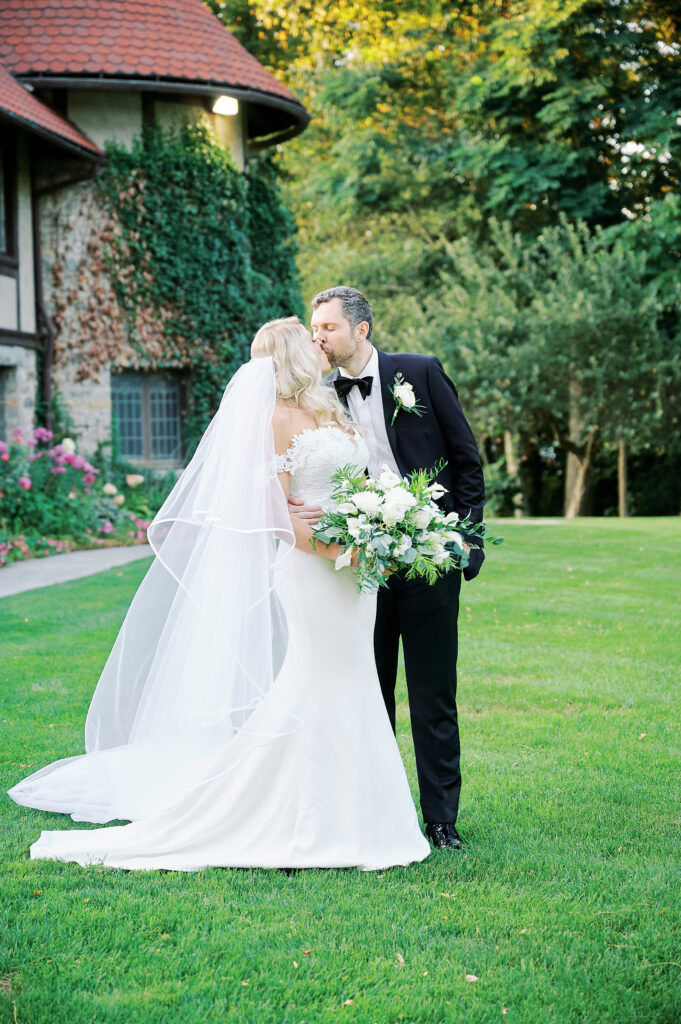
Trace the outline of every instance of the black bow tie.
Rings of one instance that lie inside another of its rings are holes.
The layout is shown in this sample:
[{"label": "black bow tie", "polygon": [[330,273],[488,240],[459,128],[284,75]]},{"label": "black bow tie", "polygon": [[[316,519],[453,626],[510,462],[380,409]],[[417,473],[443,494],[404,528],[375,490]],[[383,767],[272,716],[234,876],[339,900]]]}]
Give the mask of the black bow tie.
[{"label": "black bow tie", "polygon": [[371,390],[374,377],[370,376],[359,378],[352,378],[339,375],[333,382],[337,393],[343,404],[347,404],[347,396],[353,387],[357,386],[363,399],[365,401]]}]

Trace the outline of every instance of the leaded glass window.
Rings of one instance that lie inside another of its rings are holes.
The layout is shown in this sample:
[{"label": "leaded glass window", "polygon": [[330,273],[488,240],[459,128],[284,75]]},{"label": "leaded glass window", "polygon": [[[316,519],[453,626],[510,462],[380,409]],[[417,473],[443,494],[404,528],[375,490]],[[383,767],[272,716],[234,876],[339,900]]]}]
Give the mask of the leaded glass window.
[{"label": "leaded glass window", "polygon": [[179,459],[181,455],[180,389],[178,378],[156,377],[149,380],[149,404],[152,459]]},{"label": "leaded glass window", "polygon": [[139,461],[178,464],[182,462],[181,423],[181,381],[176,374],[149,374],[127,371],[112,375],[112,402],[114,427],[121,456]]}]

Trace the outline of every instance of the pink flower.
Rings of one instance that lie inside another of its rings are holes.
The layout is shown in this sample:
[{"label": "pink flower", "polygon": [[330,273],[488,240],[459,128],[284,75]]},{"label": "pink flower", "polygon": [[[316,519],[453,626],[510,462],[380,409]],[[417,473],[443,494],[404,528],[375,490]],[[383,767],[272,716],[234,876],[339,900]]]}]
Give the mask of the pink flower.
[{"label": "pink flower", "polygon": [[52,431],[46,428],[42,427],[38,427],[34,429],[33,435],[36,441],[40,441],[48,443],[52,440],[54,435]]},{"label": "pink flower", "polygon": [[4,453],[7,452],[8,447],[7,442],[3,441],[0,440],[0,453]]},{"label": "pink flower", "polygon": [[87,485],[94,483],[95,478],[93,474],[87,471],[83,478],[83,483]]},{"label": "pink flower", "polygon": [[0,459],[5,462],[9,461],[10,457],[8,453],[5,451],[0,455]]},{"label": "pink flower", "polygon": [[23,432],[22,428],[18,427],[15,427],[12,434],[13,439],[18,439],[23,437]]},{"label": "pink flower", "polygon": [[114,527],[112,522],[107,520],[99,528],[99,532],[106,534],[110,534],[114,531]]},{"label": "pink flower", "polygon": [[53,474],[61,474],[66,472],[66,467],[59,465],[51,467],[50,472]]},{"label": "pink flower", "polygon": [[27,456],[29,462],[34,462],[36,459],[36,455],[32,454],[29,454],[28,457]]},{"label": "pink flower", "polygon": [[25,476],[21,476],[18,480],[18,485],[25,490],[30,490],[32,486],[32,482],[30,478]]},{"label": "pink flower", "polygon": [[79,454],[75,454],[70,457],[71,464],[75,470],[84,470],[87,464],[85,459]]}]

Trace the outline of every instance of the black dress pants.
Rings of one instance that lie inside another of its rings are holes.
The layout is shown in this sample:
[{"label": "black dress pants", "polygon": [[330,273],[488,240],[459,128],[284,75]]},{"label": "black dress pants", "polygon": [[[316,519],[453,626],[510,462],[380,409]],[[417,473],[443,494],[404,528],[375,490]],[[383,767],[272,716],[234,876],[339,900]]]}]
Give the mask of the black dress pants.
[{"label": "black dress pants", "polygon": [[457,627],[461,573],[453,570],[430,587],[424,580],[407,581],[398,574],[391,576],[387,588],[379,589],[374,641],[377,670],[390,721],[395,731],[395,695],[400,635],[402,639],[410,713],[423,817],[426,822],[456,822],[461,785],[460,764],[460,746],[456,700],[458,638]]}]

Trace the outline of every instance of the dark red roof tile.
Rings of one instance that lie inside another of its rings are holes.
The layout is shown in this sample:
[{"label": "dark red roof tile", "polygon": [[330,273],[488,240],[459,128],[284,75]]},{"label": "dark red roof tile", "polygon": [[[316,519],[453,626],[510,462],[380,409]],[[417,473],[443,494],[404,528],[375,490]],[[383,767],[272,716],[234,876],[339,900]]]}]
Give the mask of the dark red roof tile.
[{"label": "dark red roof tile", "polygon": [[0,117],[8,118],[23,125],[30,130],[34,130],[74,149],[84,151],[90,156],[103,157],[103,153],[87,136],[32,95],[27,89],[14,79],[8,70],[0,63]]},{"label": "dark red roof tile", "polygon": [[0,57],[16,77],[47,73],[74,76],[94,74],[161,79],[228,88],[232,86],[260,91],[295,103],[295,98],[286,87],[260,65],[222,25],[200,0],[2,0]]}]

